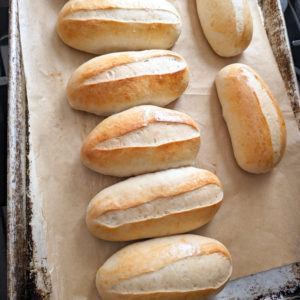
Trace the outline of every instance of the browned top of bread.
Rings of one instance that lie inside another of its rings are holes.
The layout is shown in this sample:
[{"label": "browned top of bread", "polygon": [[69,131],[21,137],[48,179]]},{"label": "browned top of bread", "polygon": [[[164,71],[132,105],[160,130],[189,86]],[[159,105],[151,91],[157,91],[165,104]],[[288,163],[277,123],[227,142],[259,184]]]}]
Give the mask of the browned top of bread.
[{"label": "browned top of bread", "polygon": [[148,105],[138,106],[124,112],[113,115],[106,119],[97,126],[90,134],[87,138],[84,147],[93,147],[93,145],[96,145],[105,140],[113,138],[122,136],[130,132],[147,126],[152,123],[172,123],[174,124],[179,123],[188,125],[194,128],[198,131],[199,130],[195,122],[187,115],[183,113],[176,111],[168,109],[164,109],[159,107]]},{"label": "browned top of bread", "polygon": [[171,51],[163,50],[148,50],[142,51],[118,52],[100,56],[90,60],[79,67],[71,76],[67,86],[67,97],[72,108],[106,116],[123,111],[131,107],[148,104],[161,106],[165,106],[176,99],[183,93],[187,86],[189,81],[189,71],[185,60],[179,55]]},{"label": "browned top of bread", "polygon": [[[167,50],[149,50],[145,51],[138,51],[140,52],[133,51],[118,53],[114,53],[101,56],[95,58],[91,60],[80,66],[72,76],[68,85],[68,91],[72,86],[74,84],[78,85],[90,78],[106,71],[117,66],[124,65],[141,61],[151,58],[164,56],[168,56],[183,59],[182,57],[178,55],[174,52]],[[97,83],[92,84],[90,82],[89,85],[96,85]]]},{"label": "browned top of bread", "polygon": [[[222,69],[219,73],[216,80],[218,91],[222,105],[225,119],[229,120],[232,125],[229,129],[230,135],[234,134],[235,138],[232,141],[236,156],[238,160],[237,152],[242,153],[245,158],[247,165],[253,165],[258,172],[262,172],[267,171],[274,167],[280,160],[284,152],[286,143],[286,131],[284,119],[277,103],[269,88],[258,74],[248,66],[240,64],[233,64]],[[264,113],[262,103],[269,100],[263,99],[260,93],[261,88],[266,92],[276,110],[277,114],[278,122],[274,123],[269,121],[270,113]],[[280,144],[278,145],[272,139],[272,131],[278,128],[280,128]],[[259,90],[255,85],[254,80],[258,81],[261,86]],[[239,118],[239,123],[235,125],[235,118]],[[279,153],[276,154],[275,147],[278,147]],[[248,74],[252,74],[251,79]]]},{"label": "browned top of bread", "polygon": [[226,57],[230,57],[238,55],[246,49],[250,43],[252,38],[253,30],[252,18],[249,6],[247,0],[197,0],[198,13],[203,30],[211,46],[218,55]]},{"label": "browned top of bread", "polygon": [[169,49],[176,41],[180,35],[181,27],[181,20],[178,13],[172,4],[165,0],[107,0],[103,1],[87,0],[74,0],[66,3],[59,14],[57,26],[58,34],[65,43],[74,48],[91,53],[100,54],[128,50],[157,49]]},{"label": "browned top of bread", "polygon": [[68,15],[75,12],[89,10],[117,9],[141,9],[139,8],[148,9],[160,9],[164,10],[167,9],[178,16],[180,19],[180,17],[174,6],[169,3],[169,2],[164,0],[156,1],[142,0],[144,1],[120,0],[77,0],[75,1],[71,1],[67,2],[62,11],[60,17],[63,18]]},{"label": "browned top of bread", "polygon": [[[140,185],[134,184],[133,183],[131,191],[125,191],[128,190],[129,181],[120,183],[114,186],[119,188],[118,192],[121,196],[116,197],[115,191],[111,189],[110,193],[103,194],[104,190],[96,196],[94,198],[89,206],[91,208],[89,212],[91,218],[96,218],[108,212],[116,210],[132,208],[156,199],[176,196],[202,187],[209,184],[214,184],[221,187],[221,182],[215,175],[208,171],[191,167],[187,167],[189,168],[175,169],[179,172],[184,172],[183,175],[182,182],[176,185],[172,185],[166,180],[167,184],[163,181],[159,184],[152,185],[150,190],[148,186],[151,182],[147,184],[148,190],[146,187],[142,189]],[[155,177],[155,173],[153,174],[144,175],[138,178],[143,178],[151,180],[151,175]],[[167,177],[170,172],[170,170],[165,172]],[[115,202],[110,200],[115,196]],[[137,177],[130,179],[133,182]]]},{"label": "browned top of bread", "polygon": [[[215,240],[195,235],[179,235],[166,238],[160,238],[137,243],[127,246],[115,254],[99,269],[98,274],[106,281],[102,283],[108,288],[114,286],[120,281],[135,277],[143,274],[159,270],[167,265],[188,257],[210,255],[210,254],[219,253],[223,255],[229,260],[231,261],[231,257],[225,246]],[[144,261],[146,257],[148,261]]]}]

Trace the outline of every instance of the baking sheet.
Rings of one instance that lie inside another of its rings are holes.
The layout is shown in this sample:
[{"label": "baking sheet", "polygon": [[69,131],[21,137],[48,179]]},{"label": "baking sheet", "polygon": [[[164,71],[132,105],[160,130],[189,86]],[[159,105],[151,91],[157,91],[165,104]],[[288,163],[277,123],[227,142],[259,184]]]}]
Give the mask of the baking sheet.
[{"label": "baking sheet", "polygon": [[[173,49],[185,57],[191,69],[191,83],[184,96],[169,106],[191,115],[200,127],[202,132],[202,143],[196,166],[212,170],[220,177],[224,185],[225,197],[223,206],[210,224],[195,232],[216,238],[225,244],[231,252],[234,264],[233,279],[293,262],[299,261],[300,231],[298,212],[300,207],[299,196],[300,189],[297,178],[299,174],[299,135],[284,87],[263,27],[260,18],[257,5],[254,0],[250,0],[252,13],[255,21],[254,38],[251,45],[242,56],[231,59],[223,59],[213,53],[203,36],[197,16],[194,0],[171,0],[181,13],[183,22],[183,32],[177,44]],[[84,139],[91,129],[102,119],[92,115],[71,110],[65,98],[64,88],[69,77],[75,68],[93,56],[69,48],[60,41],[55,32],[55,24],[58,12],[65,2],[60,0],[32,3],[28,0],[19,1],[21,36],[28,97],[31,159],[32,163],[31,179],[36,182],[32,200],[41,203],[46,226],[47,253],[55,299],[98,299],[94,283],[94,276],[97,269],[107,258],[124,244],[106,242],[95,239],[88,232],[84,223],[85,209],[90,199],[103,188],[121,179],[99,175],[80,165],[79,150]],[[240,170],[235,163],[227,130],[222,117],[213,81],[218,70],[233,61],[245,63],[256,69],[269,85],[278,101],[286,119],[288,131],[288,145],[286,153],[280,165],[270,174],[257,176],[248,174]]]}]

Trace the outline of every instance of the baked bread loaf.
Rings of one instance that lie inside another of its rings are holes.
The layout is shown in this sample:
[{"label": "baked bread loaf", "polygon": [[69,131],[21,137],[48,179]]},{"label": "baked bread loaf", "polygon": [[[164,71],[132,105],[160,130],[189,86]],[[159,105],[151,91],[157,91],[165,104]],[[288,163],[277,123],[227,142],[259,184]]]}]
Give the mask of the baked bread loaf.
[{"label": "baked bread loaf", "polygon": [[106,116],[122,111],[131,107],[143,104],[151,104],[161,106],[165,106],[179,97],[185,90],[188,85],[189,79],[189,72],[185,60],[179,55],[173,52],[165,50],[148,50],[136,52],[123,52],[104,55],[93,59],[80,66],[73,74],[70,79],[67,88],[67,97],[72,108]]},{"label": "baked bread loaf", "polygon": [[97,272],[96,279],[96,285],[99,293],[103,300],[152,299],[174,300],[189,299],[201,300],[208,299],[222,290],[230,278],[232,271],[232,266],[230,254],[223,244],[213,239],[196,235],[186,234],[149,240],[132,244],[122,249],[110,257]]},{"label": "baked bread loaf", "polygon": [[284,152],[286,144],[286,129],[283,117],[279,107],[268,87],[257,73],[248,66],[241,64],[232,64],[222,69],[218,74],[216,80],[216,85],[219,98],[223,111],[223,115],[228,127],[233,147],[235,157],[239,166],[246,171],[257,174],[264,173],[269,171],[280,162]]},{"label": "baked bread loaf", "polygon": [[88,228],[92,234],[101,239],[113,241],[123,241],[183,233],[193,230],[209,222],[215,214],[221,205],[223,197],[223,191],[219,179],[209,171],[190,167],[183,168],[173,169],[137,176],[111,186],[103,190],[92,199],[87,210],[86,221]]},{"label": "baked bread loaf", "polygon": [[182,25],[180,16],[172,4],[165,0],[74,0],[66,3],[59,14],[57,25],[57,31],[61,39],[68,45],[76,49],[95,54],[102,54],[112,52],[132,50],[161,49],[168,49],[172,47],[180,35]]},{"label": "baked bread loaf", "polygon": [[81,157],[84,164],[88,167],[102,174],[123,177],[135,175],[172,168],[180,167],[193,164],[198,152],[200,145],[200,133],[198,128],[194,121],[186,114],[176,111],[149,105],[145,105],[132,108],[121,113],[110,116],[98,125],[89,135],[82,146]]},{"label": "baked bread loaf", "polygon": [[253,32],[252,18],[248,2],[247,0],[197,0],[197,6],[198,14],[203,31],[210,45],[217,54],[224,57],[232,57],[240,54],[247,48],[251,41]]}]

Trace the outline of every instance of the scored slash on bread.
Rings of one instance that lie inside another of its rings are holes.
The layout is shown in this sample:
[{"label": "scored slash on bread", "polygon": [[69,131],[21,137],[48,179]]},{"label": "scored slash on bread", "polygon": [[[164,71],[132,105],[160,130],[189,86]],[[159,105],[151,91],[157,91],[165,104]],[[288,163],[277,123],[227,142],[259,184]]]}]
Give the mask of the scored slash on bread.
[{"label": "scored slash on bread", "polygon": [[190,167],[183,168],[173,169],[137,176],[118,183],[107,188],[98,193],[91,201],[88,207],[86,217],[86,221],[89,231],[99,238],[114,241],[122,241],[153,237],[182,233],[193,230],[209,222],[216,213],[221,205],[223,197],[223,191],[219,179],[209,171]]},{"label": "scored slash on bread", "polygon": [[268,172],[279,163],[283,155],[286,144],[286,131],[285,122],[279,107],[271,92],[260,76],[254,70],[247,66],[242,64],[232,64],[222,69],[218,74],[216,78],[216,86],[220,102],[222,106],[223,114],[225,120],[230,134],[235,157],[239,166],[246,171],[257,174]]},{"label": "scored slash on bread", "polygon": [[89,134],[84,143],[81,150],[81,159],[86,166],[97,172],[107,175],[123,177],[142,174],[170,168],[175,168],[194,164],[200,145],[200,132],[195,122],[187,114],[172,110],[149,105],[135,107],[115,115],[109,117],[103,121]]},{"label": "scored slash on bread", "polygon": [[110,257],[97,272],[96,279],[96,285],[100,295],[104,299],[110,300],[121,299],[164,299],[168,300],[195,299],[208,299],[220,291],[226,284],[230,278],[232,271],[232,266],[231,257],[225,246],[216,240],[196,235],[187,234],[169,237],[159,238],[133,244],[122,249]]},{"label": "scored slash on bread", "polygon": [[137,105],[150,104],[164,106],[181,96],[187,87],[189,82],[189,71],[185,60],[179,55],[171,51],[163,50],[149,50],[145,51],[138,51],[114,53],[94,58],[80,66],[72,75],[67,86],[67,97],[72,108],[85,111],[99,115],[106,116],[116,113]]},{"label": "scored slash on bread", "polygon": [[95,54],[102,54],[111,52],[135,50],[158,49],[170,49],[177,40],[180,34],[182,25],[180,16],[175,8],[172,4],[165,0],[104,0],[100,1],[90,0],[73,0],[66,3],[59,15],[57,25],[57,31],[61,39],[68,45],[79,50]]}]

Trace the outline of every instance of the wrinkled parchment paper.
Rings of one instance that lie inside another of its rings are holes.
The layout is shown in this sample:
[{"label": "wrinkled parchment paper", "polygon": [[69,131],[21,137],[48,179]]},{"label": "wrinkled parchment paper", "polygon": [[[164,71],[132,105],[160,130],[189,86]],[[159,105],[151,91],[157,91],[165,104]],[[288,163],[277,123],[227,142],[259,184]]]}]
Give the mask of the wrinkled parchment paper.
[{"label": "wrinkled parchment paper", "polygon": [[[202,143],[196,166],[213,171],[218,175],[224,186],[225,196],[223,205],[213,220],[195,233],[218,239],[228,247],[232,255],[234,267],[233,279],[293,262],[300,261],[300,186],[299,182],[300,170],[300,137],[283,83],[264,30],[260,17],[256,1],[250,0],[252,14],[254,19],[254,36],[251,45],[241,56],[230,59],[221,58],[214,54],[204,37],[198,20],[195,0],[172,0],[182,16],[183,31],[173,50],[182,55],[188,62],[191,73],[191,82],[185,94],[178,100],[169,106],[190,115],[202,129]],[[85,225],[85,210],[91,198],[102,189],[120,180],[115,178],[94,173],[81,164],[79,154],[82,143],[87,135],[102,119],[91,114],[75,111],[70,108],[65,97],[65,88],[68,78],[75,69],[93,56],[72,49],[62,43],[56,33],[55,26],[58,13],[66,1],[62,0],[45,0],[41,1],[21,0],[19,4],[21,37],[28,97],[30,136],[30,150],[34,161],[31,172],[36,175],[37,185],[33,200],[42,203],[43,215],[46,225],[47,255],[55,299],[98,299],[94,278],[96,271],[108,257],[125,244],[101,241],[90,235]],[[278,101],[287,123],[288,137],[288,145],[282,162],[269,174],[259,176],[247,174],[236,165],[227,129],[222,117],[214,83],[215,75],[224,65],[240,62],[250,65],[264,78]]]}]

